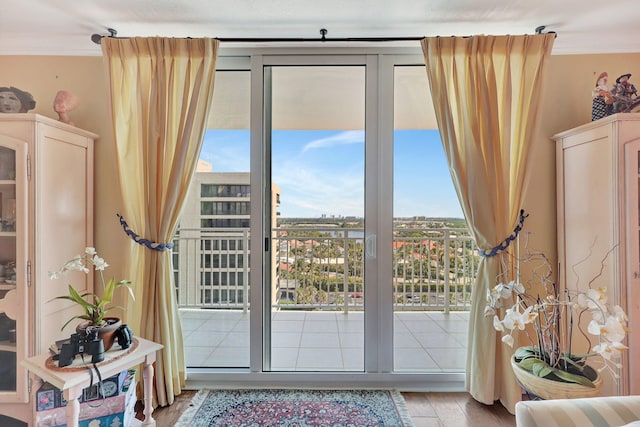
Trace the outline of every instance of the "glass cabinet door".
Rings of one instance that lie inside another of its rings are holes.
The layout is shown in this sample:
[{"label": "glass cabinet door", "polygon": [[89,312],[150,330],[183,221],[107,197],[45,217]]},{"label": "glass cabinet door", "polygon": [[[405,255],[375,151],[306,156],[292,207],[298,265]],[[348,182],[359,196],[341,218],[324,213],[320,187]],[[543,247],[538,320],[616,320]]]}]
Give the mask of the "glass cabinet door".
[{"label": "glass cabinet door", "polygon": [[15,139],[0,136],[0,401],[26,401],[26,373],[19,365],[19,361],[26,357],[28,335],[26,326],[28,306],[26,252],[28,246],[26,232],[26,204],[27,179],[25,171],[26,161],[26,143]]},{"label": "glass cabinet door", "polygon": [[[15,151],[6,147],[0,147],[0,212],[1,216],[0,229],[0,297],[11,296],[16,290],[15,257],[16,250],[15,227],[15,207]],[[16,384],[16,320],[8,315],[7,311],[8,307],[4,307],[4,311],[0,312],[0,390],[5,391],[10,390],[15,392]]]}]

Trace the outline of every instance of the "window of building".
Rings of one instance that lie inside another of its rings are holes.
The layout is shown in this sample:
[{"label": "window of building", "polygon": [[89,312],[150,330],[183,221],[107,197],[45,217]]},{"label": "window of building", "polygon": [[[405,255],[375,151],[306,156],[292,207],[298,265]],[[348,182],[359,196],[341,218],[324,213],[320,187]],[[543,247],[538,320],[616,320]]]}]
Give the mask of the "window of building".
[{"label": "window of building", "polygon": [[201,184],[201,197],[205,198],[208,197],[250,197],[250,185],[244,185],[212,184]]},{"label": "window of building", "polygon": [[236,219],[205,218],[200,220],[201,228],[249,228],[250,224],[250,220],[248,218]]},{"label": "window of building", "polygon": [[250,202],[223,202],[205,201],[201,201],[201,215],[249,215],[250,211]]}]

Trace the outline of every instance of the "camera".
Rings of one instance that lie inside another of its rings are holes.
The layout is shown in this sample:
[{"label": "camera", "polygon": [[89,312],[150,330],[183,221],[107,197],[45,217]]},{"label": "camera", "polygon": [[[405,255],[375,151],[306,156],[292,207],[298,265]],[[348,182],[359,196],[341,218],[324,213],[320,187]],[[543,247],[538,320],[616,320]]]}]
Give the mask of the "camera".
[{"label": "camera", "polygon": [[62,367],[70,365],[78,354],[85,355],[83,354],[91,355],[91,363],[98,363],[104,361],[104,345],[102,339],[98,337],[98,333],[97,330],[87,330],[86,336],[76,333],[72,334],[69,339],[63,342],[60,351],[58,359],[58,366]]},{"label": "camera", "polygon": [[133,334],[131,329],[125,324],[122,324],[118,329],[115,334],[118,345],[123,349],[128,349],[132,345],[133,339]]}]

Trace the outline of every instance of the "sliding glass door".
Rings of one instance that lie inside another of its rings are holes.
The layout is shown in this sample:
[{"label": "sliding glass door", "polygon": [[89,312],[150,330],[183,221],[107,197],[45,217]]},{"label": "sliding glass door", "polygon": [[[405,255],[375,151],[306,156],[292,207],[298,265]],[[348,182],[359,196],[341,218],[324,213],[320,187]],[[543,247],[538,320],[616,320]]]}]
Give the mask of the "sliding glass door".
[{"label": "sliding glass door", "polygon": [[249,329],[250,309],[249,293],[250,273],[250,212],[251,198],[250,175],[250,137],[249,122],[251,73],[247,70],[217,70],[212,107],[196,171],[191,184],[173,251],[174,277],[183,333],[187,366],[191,368],[248,368],[250,359]]},{"label": "sliding glass door", "polygon": [[265,179],[277,197],[267,197],[273,204],[265,210],[265,228],[271,236],[271,251],[264,259],[264,267],[271,270],[265,277],[265,351],[266,368],[272,371],[314,372],[319,371],[364,371],[364,311],[366,295],[363,258],[365,215],[364,197],[365,143],[365,67],[361,65],[293,65],[269,65],[264,67],[265,101],[265,162],[270,162]]},{"label": "sliding glass door", "polygon": [[[225,244],[198,243],[200,249],[210,251],[201,259],[205,270],[202,276],[212,285],[201,289],[206,306],[184,308],[187,315],[200,318],[197,330],[187,331],[187,355],[189,379],[272,384],[372,384],[406,385],[444,383],[448,389],[463,388],[466,335],[465,303],[473,275],[473,252],[464,230],[452,230],[463,223],[442,219],[459,216],[459,211],[442,211],[437,208],[456,201],[432,115],[425,121],[413,120],[430,102],[426,77],[420,56],[342,53],[333,55],[295,54],[252,54],[244,65],[228,71],[243,75],[243,91],[227,93],[227,102],[247,102],[247,121],[224,115],[237,109],[214,108],[226,122],[244,130],[239,141],[236,134],[219,132],[212,170],[231,162],[242,167],[224,173],[238,185],[219,197],[219,186],[198,194],[200,226],[211,226],[217,232],[240,234]],[[207,328],[216,345],[208,348]]]},{"label": "sliding glass door", "polygon": [[471,287],[477,265],[477,256],[472,239],[467,230],[447,165],[446,159],[436,124],[427,81],[424,65],[394,65],[394,123],[393,156],[394,160],[393,193],[394,230],[393,239],[394,345],[394,372],[465,372],[468,319]]}]

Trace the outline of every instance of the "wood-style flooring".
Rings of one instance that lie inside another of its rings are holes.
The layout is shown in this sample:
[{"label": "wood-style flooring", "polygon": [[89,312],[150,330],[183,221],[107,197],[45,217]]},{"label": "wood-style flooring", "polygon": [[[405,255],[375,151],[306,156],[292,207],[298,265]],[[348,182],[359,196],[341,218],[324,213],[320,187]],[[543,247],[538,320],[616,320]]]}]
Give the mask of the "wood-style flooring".
[{"label": "wood-style flooring", "polygon": [[[402,392],[409,412],[417,427],[515,427],[515,417],[507,412],[505,408],[498,403],[491,405],[485,405],[476,401],[467,393],[438,393]],[[174,425],[184,410],[189,406],[190,402],[196,391],[192,390],[185,390],[170,406],[157,408],[153,414],[158,427],[169,427]],[[144,417],[139,409],[137,417],[141,419]]]}]

